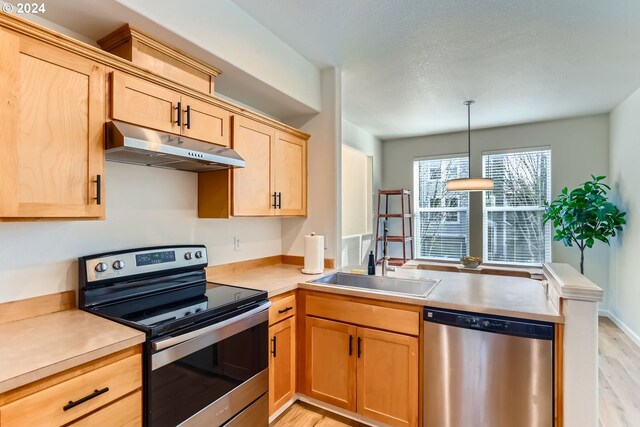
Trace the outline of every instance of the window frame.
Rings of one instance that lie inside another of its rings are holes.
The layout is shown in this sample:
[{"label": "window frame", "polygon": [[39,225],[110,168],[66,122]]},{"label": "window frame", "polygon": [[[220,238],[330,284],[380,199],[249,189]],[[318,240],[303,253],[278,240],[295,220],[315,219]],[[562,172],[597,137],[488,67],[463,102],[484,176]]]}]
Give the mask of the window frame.
[{"label": "window frame", "polygon": [[[466,254],[468,254],[470,249],[470,223],[469,219],[470,211],[470,199],[466,207],[420,207],[420,199],[419,166],[419,162],[424,161],[463,159],[467,161],[467,168],[470,167],[467,153],[455,153],[451,154],[417,157],[413,159],[413,207],[414,234],[413,242],[415,258],[416,260],[434,261],[459,262],[459,259],[447,257],[420,257],[419,242],[418,238],[420,227],[420,213],[426,213],[430,215],[433,213],[441,213],[445,214],[445,224],[450,224],[452,225],[461,224],[460,213],[467,212],[467,231],[466,235],[458,233],[441,233],[440,236],[457,238],[461,237],[465,239],[466,247]],[[457,221],[446,221],[446,213],[457,213]],[[431,166],[429,166],[428,181],[432,182],[440,180],[431,179]],[[459,169],[456,164],[457,173],[461,173]],[[460,204],[460,199],[457,203]]]},{"label": "window frame", "polygon": [[[510,206],[506,207],[486,206],[487,198],[483,190],[482,201],[482,225],[483,247],[483,263],[490,265],[499,265],[528,268],[535,267],[541,267],[546,262],[550,262],[553,258],[553,249],[551,229],[551,224],[548,223],[544,225],[544,231],[547,237],[545,255],[548,254],[548,259],[544,259],[541,263],[531,263],[500,261],[489,261],[488,252],[489,241],[488,236],[489,228],[487,223],[488,219],[487,212],[538,212],[546,210],[544,206]],[[549,189],[546,199],[547,203],[551,203],[552,193],[553,150],[551,146],[538,146],[534,147],[527,147],[499,150],[482,151],[482,176],[487,177],[485,157],[493,155],[508,154],[514,154],[545,151],[549,151],[549,168],[547,172],[548,175]]]}]

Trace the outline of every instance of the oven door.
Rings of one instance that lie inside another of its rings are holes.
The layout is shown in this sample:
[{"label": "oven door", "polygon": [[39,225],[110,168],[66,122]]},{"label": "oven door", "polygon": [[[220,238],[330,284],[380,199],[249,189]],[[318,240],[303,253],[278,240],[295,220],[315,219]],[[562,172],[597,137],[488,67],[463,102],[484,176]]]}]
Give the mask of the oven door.
[{"label": "oven door", "polygon": [[[198,426],[218,427],[243,412],[255,412],[268,391],[268,301],[264,301],[234,317],[187,333],[150,342],[149,374],[146,385],[146,424],[151,427]],[[268,413],[264,413],[264,421],[256,425],[268,426]]]}]

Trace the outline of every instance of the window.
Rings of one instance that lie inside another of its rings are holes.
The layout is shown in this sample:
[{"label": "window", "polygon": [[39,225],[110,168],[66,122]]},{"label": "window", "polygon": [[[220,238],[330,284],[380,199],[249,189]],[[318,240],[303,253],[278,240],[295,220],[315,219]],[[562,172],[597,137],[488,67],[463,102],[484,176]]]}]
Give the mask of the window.
[{"label": "window", "polygon": [[457,260],[468,253],[469,237],[468,207],[469,203],[468,193],[446,192],[446,182],[450,179],[467,177],[468,171],[468,157],[452,157],[450,158],[439,158],[423,159],[414,161],[414,184],[415,214],[415,251],[417,258],[422,258],[448,260]]},{"label": "window", "polygon": [[485,261],[509,264],[540,265],[551,258],[551,234],[549,225],[543,227],[542,220],[545,201],[550,201],[551,193],[551,152],[548,148],[542,150],[483,155],[483,176],[495,179],[494,190],[485,192],[483,204],[484,216],[483,224]]}]

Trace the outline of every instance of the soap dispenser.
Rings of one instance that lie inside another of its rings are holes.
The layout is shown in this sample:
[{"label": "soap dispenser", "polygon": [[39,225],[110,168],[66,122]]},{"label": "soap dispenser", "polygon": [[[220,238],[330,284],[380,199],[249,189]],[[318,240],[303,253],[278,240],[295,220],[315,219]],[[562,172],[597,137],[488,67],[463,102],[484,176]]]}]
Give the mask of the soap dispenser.
[{"label": "soap dispenser", "polygon": [[375,275],[375,260],[373,251],[370,251],[368,263],[368,275]]}]

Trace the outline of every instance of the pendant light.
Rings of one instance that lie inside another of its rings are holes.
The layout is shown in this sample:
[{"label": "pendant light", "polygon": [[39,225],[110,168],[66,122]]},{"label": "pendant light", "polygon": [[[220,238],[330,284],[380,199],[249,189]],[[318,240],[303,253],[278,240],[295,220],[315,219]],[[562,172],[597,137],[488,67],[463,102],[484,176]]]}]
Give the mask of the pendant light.
[{"label": "pendant light", "polygon": [[447,181],[447,191],[484,191],[493,190],[494,186],[494,182],[493,179],[487,178],[470,178],[471,160],[471,138],[470,115],[470,106],[476,101],[470,100],[464,102],[468,110],[468,153],[469,159],[468,168],[469,172],[467,178],[452,179]]}]

